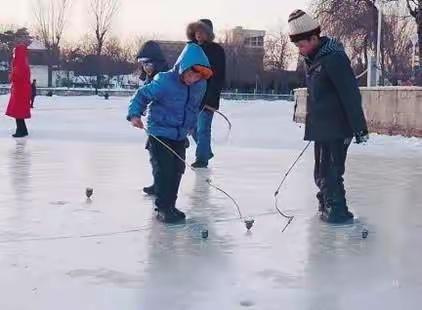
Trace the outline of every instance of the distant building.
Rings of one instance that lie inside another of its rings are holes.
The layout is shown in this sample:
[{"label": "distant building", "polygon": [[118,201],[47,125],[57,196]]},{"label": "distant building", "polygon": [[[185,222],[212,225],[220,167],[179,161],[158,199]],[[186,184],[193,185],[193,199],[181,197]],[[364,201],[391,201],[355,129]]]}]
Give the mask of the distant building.
[{"label": "distant building", "polygon": [[33,40],[31,44],[28,47],[29,53],[29,61],[31,72],[31,80],[36,79],[38,87],[48,87],[48,52],[44,45],[38,40]]},{"label": "distant building", "polygon": [[245,29],[239,26],[233,29],[234,30],[229,31],[227,40],[232,43],[236,44],[240,44],[248,48],[264,49],[264,39],[267,31],[259,30],[255,30]]},{"label": "distant building", "polygon": [[267,32],[260,30],[255,30],[245,29],[241,27],[237,27],[227,33],[225,40],[224,47],[226,51],[227,72],[227,87],[234,89],[238,89],[241,91],[245,91],[260,88],[258,84],[262,84],[264,71],[264,58],[265,54],[264,45],[264,39]]}]

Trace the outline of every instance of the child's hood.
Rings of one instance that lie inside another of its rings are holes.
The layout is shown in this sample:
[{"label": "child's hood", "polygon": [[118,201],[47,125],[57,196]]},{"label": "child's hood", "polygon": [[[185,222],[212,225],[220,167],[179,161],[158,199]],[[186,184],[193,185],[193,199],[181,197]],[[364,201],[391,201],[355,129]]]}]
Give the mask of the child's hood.
[{"label": "child's hood", "polygon": [[210,68],[210,64],[208,59],[202,49],[198,44],[194,43],[188,43],[182,52],[177,60],[175,65],[173,71],[177,72],[180,75],[192,67],[197,65],[205,67]]},{"label": "child's hood", "polygon": [[161,62],[165,62],[166,60],[164,55],[160,46],[157,42],[153,41],[147,41],[141,48],[137,56],[137,59],[149,59],[150,61]]}]

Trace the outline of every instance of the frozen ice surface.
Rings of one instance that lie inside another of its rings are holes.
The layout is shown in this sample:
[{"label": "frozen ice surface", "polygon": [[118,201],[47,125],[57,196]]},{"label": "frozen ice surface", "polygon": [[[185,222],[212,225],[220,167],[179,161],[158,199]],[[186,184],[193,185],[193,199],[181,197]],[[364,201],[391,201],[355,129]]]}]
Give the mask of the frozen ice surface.
[{"label": "frozen ice surface", "polygon": [[[215,121],[215,157],[210,169],[195,173],[189,170],[185,175],[177,205],[189,215],[188,225],[164,226],[154,219],[152,200],[141,193],[140,189],[151,182],[148,154],[144,149],[145,135],[124,121],[128,98],[113,98],[108,101],[94,97],[39,97],[29,125],[31,137],[16,141],[9,137],[14,126],[13,121],[3,117],[0,127],[0,292],[0,310],[47,309],[73,310],[78,309],[170,309],[174,310],[243,309],[275,310],[284,309],[418,309],[422,300],[421,238],[422,232],[422,140],[397,137],[374,136],[367,146],[352,146],[346,180],[350,207],[359,218],[356,224],[347,226],[331,226],[321,223],[316,215],[317,206],[312,178],[312,150],[308,151],[288,180],[280,195],[280,206],[289,214],[295,215],[295,220],[285,233],[280,232],[286,221],[274,214],[273,193],[283,174],[306,143],[302,141],[303,129],[291,122],[293,106],[286,102],[224,102],[222,106],[234,125],[231,135],[227,136],[227,124],[217,115]],[[254,217],[257,223],[248,234],[243,223],[237,220],[234,205],[220,193],[208,187],[204,180],[209,177],[237,199],[245,215]],[[86,202],[85,191],[87,187],[95,188],[92,202]],[[200,231],[209,230],[209,238],[203,241]],[[7,96],[1,96],[0,105],[4,112]],[[362,229],[369,229],[368,239],[362,239]],[[194,147],[189,149],[189,160],[193,161]]]}]

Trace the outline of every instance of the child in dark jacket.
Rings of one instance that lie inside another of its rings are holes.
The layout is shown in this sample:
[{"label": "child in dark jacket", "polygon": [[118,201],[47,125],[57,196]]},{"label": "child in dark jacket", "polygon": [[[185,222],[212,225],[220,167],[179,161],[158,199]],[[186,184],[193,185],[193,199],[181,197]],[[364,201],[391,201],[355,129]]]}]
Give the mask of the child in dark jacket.
[{"label": "child in dark jacket", "polygon": [[146,41],[138,52],[137,59],[141,66],[141,74],[140,79],[146,84],[150,83],[153,79],[157,73],[168,71],[169,69],[167,62],[160,46],[157,42],[153,41]]},{"label": "child in dark jacket", "polygon": [[[152,81],[156,74],[167,71],[169,70],[167,62],[160,46],[157,42],[153,41],[147,41],[141,48],[137,56],[137,59],[141,66],[141,74],[140,79],[144,82],[144,86],[148,84]],[[146,144],[146,148],[150,154],[150,161],[152,169],[153,181],[153,185],[143,188],[144,193],[151,195],[156,195],[155,184],[155,178],[156,168],[157,164],[152,155],[152,145],[150,139],[148,139]]]},{"label": "child in dark jacket", "polygon": [[151,153],[157,165],[155,175],[156,205],[158,213],[158,219],[167,223],[174,223],[185,219],[185,214],[176,208],[177,195],[182,176],[185,170],[185,162],[186,154],[185,141],[189,132],[195,128],[201,103],[206,91],[206,82],[212,75],[209,62],[201,47],[194,43],[189,43],[185,48],[176,63],[173,69],[167,72],[158,74],[150,83],[140,88],[131,100],[127,119],[137,128],[143,129],[144,125],[141,119],[149,104],[149,111],[147,131],[151,145]]},{"label": "child in dark jacket", "polygon": [[314,178],[319,191],[317,195],[322,220],[331,223],[343,223],[353,219],[354,215],[348,210],[343,176],[345,172],[347,153],[353,137],[357,138],[355,143],[362,143],[368,140],[368,129],[363,109],[360,91],[348,57],[345,52],[343,45],[335,39],[320,36],[321,30],[319,22],[301,10],[296,10],[289,17],[290,38],[305,58],[308,93],[305,135],[305,140],[315,141],[315,159]]}]

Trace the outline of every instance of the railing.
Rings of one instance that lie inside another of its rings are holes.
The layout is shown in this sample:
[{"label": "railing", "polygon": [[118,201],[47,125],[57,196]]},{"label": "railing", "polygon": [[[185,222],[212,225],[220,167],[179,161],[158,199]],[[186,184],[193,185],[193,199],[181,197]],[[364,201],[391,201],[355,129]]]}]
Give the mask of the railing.
[{"label": "railing", "polygon": [[222,95],[223,98],[229,100],[260,100],[275,101],[279,100],[290,101],[294,101],[294,95],[292,94],[273,94],[251,93],[243,93],[227,92],[223,92]]},{"label": "railing", "polygon": [[[221,97],[227,100],[260,100],[275,101],[279,100],[290,101],[294,101],[294,94],[273,94],[251,93],[223,92]],[[46,96],[51,94],[59,96],[91,96],[95,95],[95,89],[83,88],[38,88],[38,94],[41,95]],[[118,96],[125,97],[132,96],[136,90],[118,89],[101,89],[97,91],[99,96],[103,96],[107,93],[111,96]],[[5,85],[0,85],[0,95],[8,94],[9,90],[9,86]]]},{"label": "railing", "polygon": [[9,86],[1,85],[0,86],[0,95],[4,95],[9,93]]}]

